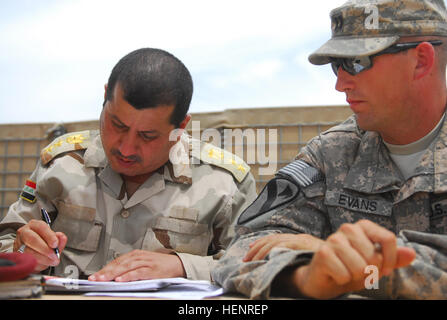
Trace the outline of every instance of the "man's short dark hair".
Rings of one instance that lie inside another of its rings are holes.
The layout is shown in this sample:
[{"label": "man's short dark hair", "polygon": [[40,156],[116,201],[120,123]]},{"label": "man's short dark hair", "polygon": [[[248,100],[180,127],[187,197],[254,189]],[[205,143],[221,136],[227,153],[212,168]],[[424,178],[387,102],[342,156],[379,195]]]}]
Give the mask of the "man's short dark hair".
[{"label": "man's short dark hair", "polygon": [[149,48],[143,48],[134,51],[123,57],[114,67],[109,78],[107,87],[106,100],[110,102],[113,98],[114,88],[118,82],[123,92],[123,98],[136,109],[154,108],[160,106],[175,106],[170,121],[174,126],[178,127],[185,117],[188,111],[192,96],[193,90],[192,78],[188,70],[182,62],[170,53],[159,49]]}]

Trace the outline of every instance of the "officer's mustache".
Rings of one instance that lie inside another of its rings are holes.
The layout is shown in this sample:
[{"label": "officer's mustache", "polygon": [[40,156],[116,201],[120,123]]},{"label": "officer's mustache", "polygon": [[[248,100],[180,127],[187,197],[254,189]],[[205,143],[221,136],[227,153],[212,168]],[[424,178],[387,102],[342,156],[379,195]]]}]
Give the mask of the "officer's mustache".
[{"label": "officer's mustache", "polygon": [[115,156],[117,156],[123,159],[124,160],[128,161],[132,161],[140,163],[142,162],[141,157],[137,156],[139,155],[134,155],[126,156],[122,155],[120,151],[116,149],[111,149],[111,154]]}]

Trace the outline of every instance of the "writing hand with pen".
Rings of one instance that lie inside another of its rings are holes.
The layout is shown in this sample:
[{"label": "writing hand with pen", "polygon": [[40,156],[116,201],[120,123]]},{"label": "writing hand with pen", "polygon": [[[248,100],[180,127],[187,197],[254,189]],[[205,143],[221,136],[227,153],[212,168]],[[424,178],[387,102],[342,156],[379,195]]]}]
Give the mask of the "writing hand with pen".
[{"label": "writing hand with pen", "polygon": [[14,251],[29,253],[35,257],[37,261],[35,272],[39,272],[46,269],[51,266],[57,266],[60,262],[60,254],[63,250],[67,242],[67,236],[61,232],[54,232],[50,227],[51,221],[45,209],[41,209],[42,216],[43,220],[39,220],[31,219],[28,223],[17,230],[16,238],[13,247]]}]

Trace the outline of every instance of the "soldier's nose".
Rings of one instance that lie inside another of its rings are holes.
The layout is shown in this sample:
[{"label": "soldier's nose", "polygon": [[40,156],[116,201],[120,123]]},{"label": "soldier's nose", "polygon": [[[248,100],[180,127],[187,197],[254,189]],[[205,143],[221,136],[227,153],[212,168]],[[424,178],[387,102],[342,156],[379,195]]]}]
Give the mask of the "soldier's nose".
[{"label": "soldier's nose", "polygon": [[341,67],[339,67],[338,70],[337,79],[335,87],[336,90],[342,92],[347,92],[345,91],[350,90],[354,89],[355,85],[354,76],[351,75],[347,72]]}]

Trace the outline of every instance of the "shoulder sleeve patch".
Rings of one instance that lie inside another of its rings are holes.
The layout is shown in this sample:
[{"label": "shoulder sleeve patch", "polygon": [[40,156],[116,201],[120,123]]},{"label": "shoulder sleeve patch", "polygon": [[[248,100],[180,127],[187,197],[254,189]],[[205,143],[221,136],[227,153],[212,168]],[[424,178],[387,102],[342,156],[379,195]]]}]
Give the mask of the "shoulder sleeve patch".
[{"label": "shoulder sleeve patch", "polygon": [[243,181],[246,176],[249,172],[250,168],[242,159],[235,155],[225,150],[208,143],[203,143],[201,146],[200,156],[200,160],[207,163],[217,166],[230,171],[235,178],[239,183]]},{"label": "shoulder sleeve patch", "polygon": [[70,133],[66,134],[57,138],[41,151],[40,157],[43,165],[47,164],[58,155],[65,152],[86,149],[90,142],[90,131],[87,130],[85,131]]},{"label": "shoulder sleeve patch", "polygon": [[294,182],[284,177],[277,176],[269,181],[253,203],[248,206],[238,218],[238,225],[244,224],[268,212],[291,202],[298,197],[300,190],[300,186]]},{"label": "shoulder sleeve patch", "polygon": [[324,180],[324,176],[315,168],[301,160],[297,160],[280,169],[276,174],[275,177],[268,182],[254,202],[245,209],[238,219],[238,225],[244,224],[260,216],[278,208],[289,204],[297,198],[302,188],[309,186],[316,182]]}]

